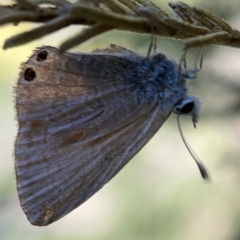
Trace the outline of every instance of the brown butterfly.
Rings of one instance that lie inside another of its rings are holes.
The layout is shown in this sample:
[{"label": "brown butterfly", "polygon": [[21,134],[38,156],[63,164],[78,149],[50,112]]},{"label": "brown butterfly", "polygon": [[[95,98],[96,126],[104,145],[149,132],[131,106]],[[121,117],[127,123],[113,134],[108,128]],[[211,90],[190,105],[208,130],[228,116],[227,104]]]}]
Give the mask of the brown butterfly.
[{"label": "brown butterfly", "polygon": [[[19,129],[15,147],[15,167],[17,179],[17,187],[21,205],[29,220],[34,225],[43,226],[52,223],[70,212],[84,202],[102,187],[123,168],[126,164],[154,135],[174,110],[177,114],[192,113],[193,123],[197,123],[199,101],[194,97],[187,96],[186,81],[187,74],[178,71],[178,65],[172,60],[167,59],[163,54],[156,54],[148,57],[144,57],[124,48],[111,44],[109,48],[88,53],[65,53],[59,56],[57,48],[46,46],[38,48],[22,67],[16,90],[16,104]],[[202,172],[203,177],[207,173]]]}]

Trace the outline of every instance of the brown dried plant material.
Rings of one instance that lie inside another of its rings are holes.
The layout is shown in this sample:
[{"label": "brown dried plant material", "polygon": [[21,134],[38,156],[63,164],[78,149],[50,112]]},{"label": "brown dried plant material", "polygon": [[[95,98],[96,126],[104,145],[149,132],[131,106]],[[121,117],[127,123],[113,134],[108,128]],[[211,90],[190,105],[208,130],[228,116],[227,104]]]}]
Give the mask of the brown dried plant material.
[{"label": "brown dried plant material", "polygon": [[240,47],[240,32],[232,27],[222,19],[208,10],[200,7],[191,7],[182,2],[168,3],[174,12],[173,16],[170,16],[149,0],[94,0],[88,1],[84,0],[80,0],[74,3],[64,0],[59,1],[53,0],[18,0],[15,5],[9,6],[0,6],[0,26],[8,23],[19,24],[23,21],[26,22],[42,22],[43,26],[37,27],[29,32],[22,33],[7,39],[3,47],[5,49],[23,44],[31,41],[73,24],[83,25],[89,27],[76,35],[71,37],[66,43],[63,42],[62,50],[75,46],[96,36],[110,30],[121,30],[134,32],[175,39],[185,40],[184,50],[194,47],[201,47],[213,44],[234,47]]}]

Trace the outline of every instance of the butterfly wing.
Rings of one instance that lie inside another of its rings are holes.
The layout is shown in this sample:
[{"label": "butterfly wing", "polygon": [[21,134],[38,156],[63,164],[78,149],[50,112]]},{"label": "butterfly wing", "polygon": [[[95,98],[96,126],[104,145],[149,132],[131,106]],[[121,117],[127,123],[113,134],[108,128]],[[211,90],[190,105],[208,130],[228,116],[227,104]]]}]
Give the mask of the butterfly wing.
[{"label": "butterfly wing", "polygon": [[36,51],[22,67],[16,91],[16,100],[17,116],[19,124],[19,130],[15,146],[15,166],[18,192],[22,208],[32,224],[41,226],[50,224],[67,214],[89,198],[114,176],[143,146],[156,132],[170,114],[172,109],[162,110],[158,104],[150,105],[140,99],[138,91],[133,84],[123,79],[125,68],[123,69],[124,59],[113,55],[93,54],[77,54],[66,53],[62,56],[58,56],[57,49],[50,47],[42,47]]}]

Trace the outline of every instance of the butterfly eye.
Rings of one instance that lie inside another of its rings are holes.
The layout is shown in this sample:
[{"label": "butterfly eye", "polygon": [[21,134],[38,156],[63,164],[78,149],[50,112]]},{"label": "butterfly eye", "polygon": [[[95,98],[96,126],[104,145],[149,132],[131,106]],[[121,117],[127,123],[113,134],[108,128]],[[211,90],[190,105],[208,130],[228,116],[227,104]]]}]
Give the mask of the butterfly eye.
[{"label": "butterfly eye", "polygon": [[190,114],[193,110],[194,112],[195,106],[196,108],[195,103],[195,99],[190,99],[192,98],[188,99],[188,98],[186,99],[182,99],[179,101],[178,102],[174,107],[174,108],[173,112],[179,115],[186,114]]},{"label": "butterfly eye", "polygon": [[178,114],[187,114],[191,113],[194,109],[195,108],[195,104],[193,100],[192,102],[187,102],[182,105],[177,106],[175,107],[174,112]]},{"label": "butterfly eye", "polygon": [[42,51],[38,53],[37,56],[36,60],[40,62],[41,62],[47,59],[48,53],[47,51]]},{"label": "butterfly eye", "polygon": [[196,127],[196,124],[198,121],[200,109],[200,103],[199,99],[193,96],[186,96],[186,98],[182,99],[179,100],[175,105],[173,109],[173,112],[178,115],[182,115],[191,114],[194,127]]}]

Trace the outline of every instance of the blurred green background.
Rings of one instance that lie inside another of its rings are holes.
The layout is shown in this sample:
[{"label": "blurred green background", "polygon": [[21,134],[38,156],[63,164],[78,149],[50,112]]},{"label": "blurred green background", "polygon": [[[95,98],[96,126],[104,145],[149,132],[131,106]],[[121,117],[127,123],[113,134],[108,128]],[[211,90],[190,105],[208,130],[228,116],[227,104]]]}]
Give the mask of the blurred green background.
[{"label": "blurred green background", "polygon": [[[33,227],[27,220],[19,204],[15,183],[14,168],[14,143],[17,131],[17,123],[15,119],[14,98],[14,87],[17,81],[20,63],[26,60],[36,46],[49,45],[58,46],[61,40],[79,30],[79,26],[73,26],[28,44],[5,51],[0,50],[0,223],[0,240],[27,239],[76,240],[82,239],[91,240],[130,240],[134,239],[143,240],[230,240],[240,240],[240,189],[238,185],[240,180],[240,50],[224,47],[212,46],[205,49],[203,68],[196,81],[189,82],[189,93],[197,96],[201,99],[202,105],[201,118],[196,130],[193,128],[190,117],[182,117],[181,121],[184,134],[193,149],[204,163],[211,175],[211,181],[207,183],[203,181],[193,160],[189,154],[180,137],[176,122],[176,116],[171,116],[155,136],[125,168],[101,190],[89,200],[77,209],[57,222],[47,227]],[[89,51],[95,48],[103,48],[113,43],[138,51],[146,53],[150,37],[124,32],[111,32],[96,38],[80,46],[77,51]],[[240,29],[240,0],[223,1],[189,0],[186,3],[192,6],[203,6],[222,17],[236,29]],[[183,42],[158,38],[158,51],[163,52],[179,61]],[[1,27],[0,42],[17,33],[34,27],[36,25],[23,23],[16,27],[9,25]],[[167,5],[167,1],[154,1],[171,14],[171,10]],[[194,62],[194,50],[188,56],[188,63]],[[1,1],[2,5],[7,2]]]}]

